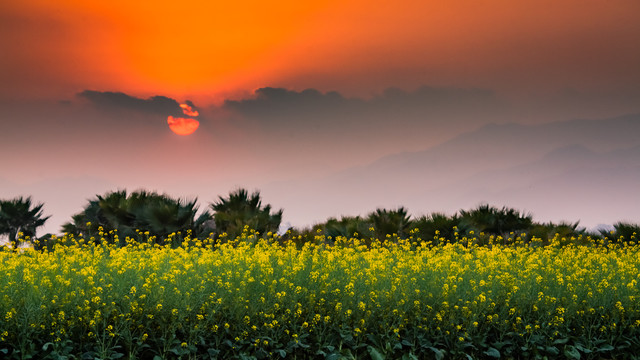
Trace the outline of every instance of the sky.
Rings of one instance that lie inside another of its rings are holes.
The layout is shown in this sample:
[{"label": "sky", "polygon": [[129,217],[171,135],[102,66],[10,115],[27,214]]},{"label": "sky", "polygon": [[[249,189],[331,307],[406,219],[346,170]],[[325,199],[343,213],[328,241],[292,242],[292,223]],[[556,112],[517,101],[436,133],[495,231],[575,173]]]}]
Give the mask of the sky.
[{"label": "sky", "polygon": [[[530,126],[579,119],[606,119],[640,112],[640,3],[635,0],[520,0],[514,3],[501,0],[297,1],[125,1],[28,0],[0,2],[0,197],[28,195],[45,204],[45,212],[53,215],[44,231],[54,232],[96,194],[119,188],[145,188],[181,197],[197,197],[204,206],[237,187],[257,188],[274,208],[284,208],[284,219],[299,227],[340,215],[343,208],[360,213],[373,210],[335,201],[334,210],[312,211],[324,195],[306,191],[302,184],[373,163],[392,154],[426,151],[490,124],[515,123]],[[395,203],[382,190],[367,195],[369,207]],[[615,222],[596,207],[589,213],[566,214],[571,221],[578,216]],[[486,195],[480,199],[506,202],[521,209],[529,203]],[[558,221],[558,213],[536,206],[537,217]],[[417,213],[442,210],[426,203],[410,209]],[[192,134],[182,136],[171,131],[188,127]],[[385,181],[393,187],[395,174],[386,174]],[[289,193],[278,190],[281,183],[291,184]],[[447,208],[466,206],[467,202],[452,202]],[[633,204],[617,204],[631,212]]]}]

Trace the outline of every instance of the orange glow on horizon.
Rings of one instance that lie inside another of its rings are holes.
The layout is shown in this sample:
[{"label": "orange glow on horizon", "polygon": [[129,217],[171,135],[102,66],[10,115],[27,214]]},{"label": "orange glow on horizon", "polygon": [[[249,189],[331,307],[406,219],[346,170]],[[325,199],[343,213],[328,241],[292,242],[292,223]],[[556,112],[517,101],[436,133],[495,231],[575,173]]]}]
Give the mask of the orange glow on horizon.
[{"label": "orange glow on horizon", "polygon": [[167,121],[170,128],[175,134],[183,136],[189,135],[193,133],[197,130],[199,126],[199,122],[197,120],[189,118],[183,118],[168,116]]},{"label": "orange glow on horizon", "polygon": [[4,95],[50,93],[58,97],[60,93],[73,94],[83,89],[115,89],[128,93],[199,99],[268,86],[302,89],[336,90],[344,94],[365,96],[388,87],[411,89],[423,85],[439,85],[488,87],[494,89],[583,89],[622,86],[636,87],[640,76],[637,68],[640,52],[633,46],[640,38],[637,25],[640,6],[637,0],[607,2],[596,0],[569,0],[558,2],[533,0],[472,2],[464,0],[402,0],[398,2],[374,2],[363,0],[264,1],[224,2],[185,0],[179,3],[142,1],[23,0],[0,2],[0,41],[10,56],[0,57]]},{"label": "orange glow on horizon", "polygon": [[[110,6],[107,10],[127,28],[127,32],[121,39],[121,50],[118,61],[134,75],[128,79],[135,84],[144,84],[151,88],[169,88],[183,94],[194,92],[209,92],[213,89],[246,87],[246,83],[271,73],[280,65],[281,56],[291,51],[289,45],[314,24],[319,13],[338,0],[325,0],[309,2],[290,0],[279,1],[275,7],[273,3],[252,0],[245,2],[208,2],[188,0],[180,3],[156,3],[151,7],[144,3],[130,2],[114,8]],[[171,19],[171,25],[157,19]],[[122,13],[120,8],[130,8],[128,12]]]}]

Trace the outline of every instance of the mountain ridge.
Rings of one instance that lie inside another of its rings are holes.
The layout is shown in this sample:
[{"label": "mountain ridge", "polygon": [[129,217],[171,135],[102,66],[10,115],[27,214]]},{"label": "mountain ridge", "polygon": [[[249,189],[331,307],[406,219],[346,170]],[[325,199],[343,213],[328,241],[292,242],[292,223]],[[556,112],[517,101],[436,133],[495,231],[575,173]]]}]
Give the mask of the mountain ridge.
[{"label": "mountain ridge", "polygon": [[[322,178],[308,180],[304,183],[286,182],[268,185],[264,188],[275,198],[280,198],[286,214],[293,211],[292,223],[309,222],[311,211],[294,206],[287,198],[294,194],[299,198],[313,195],[313,210],[323,214],[316,221],[331,216],[339,216],[338,210],[347,215],[362,214],[380,207],[406,206],[415,214],[443,211],[453,212],[484,202],[493,202],[520,208],[531,207],[544,218],[550,219],[562,215],[558,210],[545,210],[542,202],[538,200],[548,196],[554,198],[554,203],[579,204],[575,209],[570,206],[552,207],[565,211],[565,216],[575,216],[597,222],[593,216],[582,215],[589,207],[584,198],[595,197],[604,206],[601,212],[608,222],[611,214],[626,215],[640,213],[640,194],[636,196],[633,187],[640,188],[640,138],[636,136],[640,131],[640,114],[630,114],[606,119],[578,119],[534,125],[512,123],[502,124],[489,124],[473,131],[467,132],[426,150],[391,154],[365,165],[349,168]],[[616,182],[618,189],[608,188],[605,182]],[[599,189],[612,193],[610,202],[602,191],[596,195]],[[619,212],[614,206],[622,206]],[[611,174],[620,175],[618,179]]]}]

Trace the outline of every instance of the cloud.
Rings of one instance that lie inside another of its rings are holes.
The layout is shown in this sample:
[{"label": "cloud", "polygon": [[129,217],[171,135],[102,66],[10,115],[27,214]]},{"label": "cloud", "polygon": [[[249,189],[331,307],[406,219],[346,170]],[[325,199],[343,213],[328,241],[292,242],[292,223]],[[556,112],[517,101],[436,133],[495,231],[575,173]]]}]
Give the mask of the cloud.
[{"label": "cloud", "polygon": [[440,88],[424,86],[414,91],[406,91],[395,88],[386,89],[382,94],[367,100],[358,98],[346,98],[336,91],[323,93],[315,89],[307,89],[300,92],[283,88],[264,87],[256,90],[254,98],[239,100],[225,100],[223,107],[249,117],[272,118],[290,115],[300,115],[313,117],[318,114],[337,115],[348,117],[356,113],[362,114],[373,113],[380,115],[386,113],[413,113],[417,111],[425,115],[435,112],[446,111],[457,113],[478,108],[486,109],[495,108],[500,103],[493,91],[485,89]]},{"label": "cloud", "polygon": [[360,103],[363,101],[357,100],[349,100],[345,98],[340,94],[336,92],[332,92],[322,93],[315,89],[307,89],[299,92],[282,88],[265,87],[256,90],[254,98],[239,100],[225,100],[223,107],[227,109],[235,111],[249,117],[275,117],[285,115],[295,115],[302,112],[311,114],[316,110],[337,112],[354,103]]},{"label": "cloud", "polygon": [[185,115],[190,116],[196,117],[199,116],[199,112],[193,108],[193,107],[188,104],[180,104],[180,106],[182,110]]},{"label": "cloud", "polygon": [[[251,98],[224,101],[222,108],[232,117],[233,125],[252,139],[248,146],[259,156],[274,158],[281,157],[293,162],[308,164],[309,168],[337,168],[350,164],[367,162],[390,152],[419,150],[446,140],[461,131],[469,131],[489,121],[496,122],[507,117],[499,113],[506,109],[492,90],[482,89],[442,88],[425,86],[412,91],[408,91],[392,88],[370,98],[349,98],[338,92],[322,92],[313,88],[300,91],[283,88],[268,87],[257,89]],[[313,163],[313,159],[320,159]]]},{"label": "cloud", "polygon": [[[368,99],[358,98],[348,98],[335,91],[323,93],[315,89],[296,91],[283,88],[266,87],[255,90],[253,98],[224,101],[222,108],[240,116],[237,123],[251,129],[257,125],[262,133],[287,134],[289,138],[299,136],[304,137],[309,136],[318,137],[325,141],[352,140],[354,136],[367,137],[370,143],[389,142],[390,138],[401,139],[415,139],[415,135],[427,132],[441,136],[452,135],[451,130],[459,130],[464,127],[480,125],[488,121],[498,121],[509,118],[503,114],[509,109],[491,90],[485,89],[443,88],[423,86],[413,91],[390,88],[378,95]],[[436,136],[428,135],[433,140]]]},{"label": "cloud", "polygon": [[121,92],[117,92],[86,90],[77,94],[77,96],[87,100],[99,108],[108,111],[114,111],[131,110],[148,114],[167,116],[180,116],[184,114],[179,102],[171,98],[159,95],[153,96],[147,99],[138,98]]}]

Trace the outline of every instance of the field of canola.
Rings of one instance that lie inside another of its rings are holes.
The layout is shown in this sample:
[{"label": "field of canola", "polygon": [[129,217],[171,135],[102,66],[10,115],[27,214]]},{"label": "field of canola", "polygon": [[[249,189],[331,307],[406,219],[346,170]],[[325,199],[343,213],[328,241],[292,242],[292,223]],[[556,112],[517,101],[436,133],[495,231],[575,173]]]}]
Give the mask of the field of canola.
[{"label": "field of canola", "polygon": [[640,358],[640,245],[521,245],[465,246],[459,243],[433,246],[411,239],[361,245],[358,240],[341,238],[333,245],[308,245],[281,244],[272,236],[266,239],[248,239],[213,245],[206,241],[176,248],[134,243],[122,248],[76,241],[75,245],[58,247],[51,251],[0,251],[0,357],[11,359],[39,358],[116,359],[271,359],[275,358],[320,359],[509,359],[557,358],[561,359]]}]

